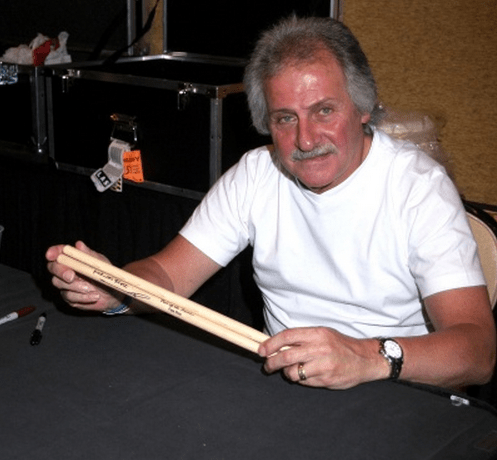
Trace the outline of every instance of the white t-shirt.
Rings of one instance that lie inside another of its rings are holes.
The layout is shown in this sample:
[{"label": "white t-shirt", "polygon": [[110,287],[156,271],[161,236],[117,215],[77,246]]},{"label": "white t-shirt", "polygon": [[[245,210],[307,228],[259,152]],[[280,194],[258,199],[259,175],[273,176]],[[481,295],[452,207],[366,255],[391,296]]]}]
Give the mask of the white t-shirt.
[{"label": "white t-shirt", "polygon": [[249,244],[253,246],[254,278],[264,296],[266,329],[272,335],[286,328],[305,326],[327,326],[353,337],[424,335],[428,330],[420,299],[438,292],[455,288],[485,284],[477,254],[477,249],[459,195],[443,168],[411,144],[393,140],[380,131],[375,131],[370,152],[359,168],[344,182],[320,195],[311,192],[294,179],[280,172],[273,161],[270,150],[265,146],[249,152],[214,185],[180,233],[195,246],[223,267]]}]

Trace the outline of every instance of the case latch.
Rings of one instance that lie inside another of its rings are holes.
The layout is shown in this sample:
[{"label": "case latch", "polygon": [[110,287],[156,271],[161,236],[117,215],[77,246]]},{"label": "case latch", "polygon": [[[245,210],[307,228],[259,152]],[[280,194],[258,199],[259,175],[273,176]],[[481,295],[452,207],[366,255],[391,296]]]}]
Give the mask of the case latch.
[{"label": "case latch", "polygon": [[194,90],[193,85],[189,83],[185,83],[181,85],[180,85],[178,89],[177,104],[177,109],[181,111],[185,110],[189,102],[190,98],[190,96]]},{"label": "case latch", "polygon": [[111,139],[118,139],[127,142],[132,147],[136,146],[138,142],[138,125],[136,121],[136,116],[132,116],[123,114],[113,113],[110,118],[113,123],[111,135]]},{"label": "case latch", "polygon": [[80,72],[74,69],[68,69],[66,74],[61,75],[61,85],[62,93],[68,93],[69,90],[73,83],[73,79],[79,77],[80,73]]}]

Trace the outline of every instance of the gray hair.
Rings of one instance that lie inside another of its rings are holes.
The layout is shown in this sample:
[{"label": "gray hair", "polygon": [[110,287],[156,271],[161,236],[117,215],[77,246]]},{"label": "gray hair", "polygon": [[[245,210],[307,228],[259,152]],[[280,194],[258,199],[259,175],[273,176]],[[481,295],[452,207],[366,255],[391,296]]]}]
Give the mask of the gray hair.
[{"label": "gray hair", "polygon": [[269,134],[269,120],[264,91],[264,85],[267,80],[275,75],[287,64],[294,62],[310,62],[316,59],[316,54],[324,48],[331,52],[338,61],[342,68],[346,79],[348,93],[355,106],[361,114],[371,114],[370,126],[376,124],[381,118],[382,111],[377,100],[377,87],[367,59],[357,40],[348,28],[342,23],[331,18],[298,18],[294,16],[283,20],[271,29],[265,32],[258,41],[245,72],[244,83],[253,125],[260,134]]}]

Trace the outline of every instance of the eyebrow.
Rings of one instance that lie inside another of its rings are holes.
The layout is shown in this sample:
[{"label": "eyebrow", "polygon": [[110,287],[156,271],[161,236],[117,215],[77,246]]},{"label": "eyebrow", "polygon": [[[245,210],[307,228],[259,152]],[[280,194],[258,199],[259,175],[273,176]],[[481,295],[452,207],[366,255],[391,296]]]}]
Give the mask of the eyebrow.
[{"label": "eyebrow", "polygon": [[[311,110],[322,107],[322,106],[330,104],[336,105],[338,99],[329,97],[322,100],[316,102],[310,105],[311,106],[304,107],[304,110]],[[287,113],[295,113],[297,112],[293,109],[283,107],[281,108],[280,108],[269,111],[269,115],[271,116],[276,114]]]}]

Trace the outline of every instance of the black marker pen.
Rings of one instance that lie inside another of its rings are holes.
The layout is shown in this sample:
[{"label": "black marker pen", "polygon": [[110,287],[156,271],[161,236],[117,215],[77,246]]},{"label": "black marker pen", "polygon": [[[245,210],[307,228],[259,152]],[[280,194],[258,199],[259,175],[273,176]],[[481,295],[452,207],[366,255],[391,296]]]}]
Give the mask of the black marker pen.
[{"label": "black marker pen", "polygon": [[30,343],[32,345],[38,345],[40,342],[42,338],[42,330],[46,321],[46,313],[43,313],[39,316],[38,321],[35,330],[33,331],[31,336]]}]

